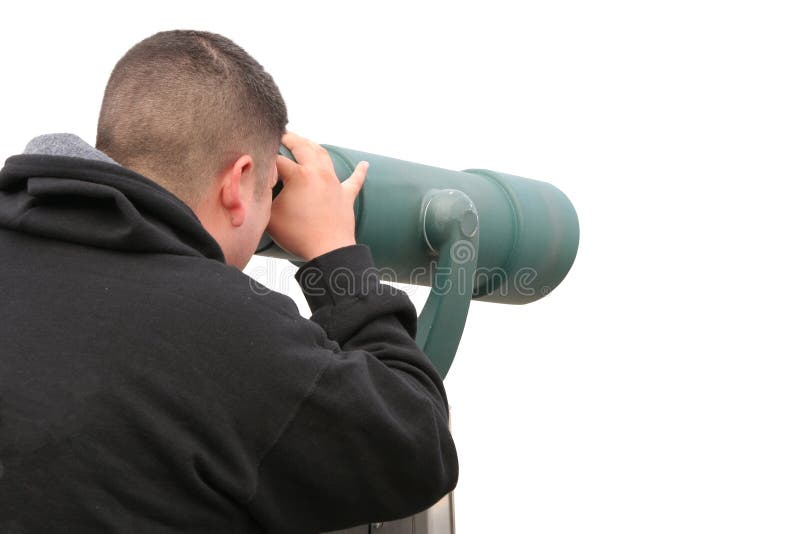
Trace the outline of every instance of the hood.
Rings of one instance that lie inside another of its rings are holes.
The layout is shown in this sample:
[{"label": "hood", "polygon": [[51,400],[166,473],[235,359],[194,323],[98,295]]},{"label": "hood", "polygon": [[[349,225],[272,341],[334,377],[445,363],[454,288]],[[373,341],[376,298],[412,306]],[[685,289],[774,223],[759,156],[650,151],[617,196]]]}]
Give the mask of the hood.
[{"label": "hood", "polygon": [[29,143],[24,154],[10,157],[0,172],[0,227],[52,239],[121,251],[203,256],[224,262],[224,256],[217,242],[203,227],[191,208],[167,190],[147,178],[119,165],[106,155],[71,134],[56,134],[36,138]]}]

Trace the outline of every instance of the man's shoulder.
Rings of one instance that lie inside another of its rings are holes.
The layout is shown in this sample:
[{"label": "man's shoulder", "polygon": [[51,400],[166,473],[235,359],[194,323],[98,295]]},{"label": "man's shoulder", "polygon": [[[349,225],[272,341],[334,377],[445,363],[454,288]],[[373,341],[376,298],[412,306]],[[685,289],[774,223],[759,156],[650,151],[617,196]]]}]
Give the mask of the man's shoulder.
[{"label": "man's shoulder", "polygon": [[[276,314],[293,320],[299,317],[297,306],[291,298],[284,294],[266,287],[236,268],[218,261],[204,258],[163,255],[151,260],[157,271],[152,277],[152,283],[164,299],[181,298],[195,302],[199,308],[206,308],[212,312],[220,314],[230,313],[236,315],[240,321],[263,318],[263,314]],[[149,261],[142,258],[142,265],[146,265]]]},{"label": "man's shoulder", "polygon": [[169,330],[192,338],[210,340],[220,332],[237,332],[237,337],[224,336],[228,342],[296,334],[295,330],[304,322],[293,300],[282,293],[268,289],[234,267],[217,260],[197,255],[131,252],[112,250],[41,238],[0,229],[0,256],[5,258],[0,270],[5,291],[34,310],[34,303],[46,302],[52,316],[87,317],[117,331],[144,327]]}]

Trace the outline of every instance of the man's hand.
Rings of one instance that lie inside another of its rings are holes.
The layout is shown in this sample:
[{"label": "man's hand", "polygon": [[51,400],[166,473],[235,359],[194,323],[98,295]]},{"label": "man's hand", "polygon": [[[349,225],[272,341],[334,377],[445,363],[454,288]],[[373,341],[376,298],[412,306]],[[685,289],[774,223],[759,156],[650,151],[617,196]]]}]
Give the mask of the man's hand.
[{"label": "man's hand", "polygon": [[368,162],[360,162],[350,177],[341,184],[336,176],[331,158],[324,148],[293,133],[286,133],[282,139],[283,144],[291,151],[298,163],[281,155],[277,156],[277,168],[284,187],[273,203],[267,232],[281,248],[305,260],[309,260],[338,248],[355,244],[355,217],[353,208],[355,200],[365,180],[368,166]]}]

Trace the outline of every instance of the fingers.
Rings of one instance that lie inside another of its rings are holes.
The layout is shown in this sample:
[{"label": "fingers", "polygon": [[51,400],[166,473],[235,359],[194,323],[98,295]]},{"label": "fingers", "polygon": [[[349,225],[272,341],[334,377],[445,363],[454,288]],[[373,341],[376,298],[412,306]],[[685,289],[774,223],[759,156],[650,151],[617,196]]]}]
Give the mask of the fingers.
[{"label": "fingers", "polygon": [[349,178],[342,182],[342,187],[349,192],[352,198],[355,199],[363,186],[366,178],[369,163],[365,161],[361,161],[356,167]]},{"label": "fingers", "polygon": [[286,183],[290,181],[301,172],[301,166],[285,156],[278,155],[276,161],[279,178]]},{"label": "fingers", "polygon": [[[308,176],[317,176],[333,183],[339,183],[334,170],[333,163],[327,151],[319,145],[292,132],[287,132],[282,138],[282,144],[291,151],[297,163],[283,156],[277,158],[278,173],[282,180],[287,183],[296,177],[302,175],[307,169],[313,172]],[[346,191],[351,199],[355,200],[363,186],[365,181],[368,167],[368,162],[363,161],[358,164],[349,178],[341,183],[342,188]]]},{"label": "fingers", "polygon": [[332,168],[332,163],[328,154],[324,148],[310,140],[302,137],[292,132],[287,132],[282,138],[283,145],[290,150],[298,164],[319,169],[323,169],[328,167]]}]

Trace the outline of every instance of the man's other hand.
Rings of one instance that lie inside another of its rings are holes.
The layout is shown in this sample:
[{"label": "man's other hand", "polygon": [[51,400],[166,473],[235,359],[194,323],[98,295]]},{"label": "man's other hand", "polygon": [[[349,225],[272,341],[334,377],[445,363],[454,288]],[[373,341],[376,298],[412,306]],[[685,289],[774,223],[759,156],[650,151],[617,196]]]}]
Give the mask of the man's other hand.
[{"label": "man's other hand", "polygon": [[286,133],[281,141],[292,153],[297,163],[281,155],[277,155],[277,169],[283,184],[282,192],[274,200],[267,232],[281,248],[305,260],[309,260],[338,248],[355,244],[355,227],[354,202],[365,180],[368,166],[367,162],[360,162],[348,179],[340,183],[335,173],[332,161],[327,151],[322,147],[293,133]]}]

